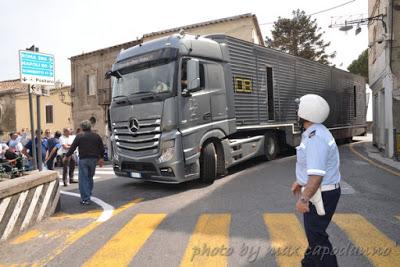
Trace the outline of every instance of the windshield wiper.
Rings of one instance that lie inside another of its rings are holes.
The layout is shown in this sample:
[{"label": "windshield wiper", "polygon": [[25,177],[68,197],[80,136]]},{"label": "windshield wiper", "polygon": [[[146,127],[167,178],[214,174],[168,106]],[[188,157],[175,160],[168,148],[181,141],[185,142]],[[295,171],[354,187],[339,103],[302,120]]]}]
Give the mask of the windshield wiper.
[{"label": "windshield wiper", "polygon": [[127,103],[132,104],[129,99],[126,95],[121,95],[113,97],[113,100],[120,98],[122,99],[120,101],[116,101],[117,104],[123,104]]},{"label": "windshield wiper", "polygon": [[139,92],[132,93],[128,96],[140,95],[145,94],[147,94],[147,96],[142,97],[141,100],[151,100],[155,98],[156,93],[151,91],[141,91]]}]

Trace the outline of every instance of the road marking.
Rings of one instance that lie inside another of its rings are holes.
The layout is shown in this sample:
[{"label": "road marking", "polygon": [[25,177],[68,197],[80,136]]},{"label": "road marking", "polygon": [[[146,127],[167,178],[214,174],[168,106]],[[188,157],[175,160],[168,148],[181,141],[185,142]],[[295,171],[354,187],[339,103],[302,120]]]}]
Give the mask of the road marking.
[{"label": "road marking", "polygon": [[[111,218],[113,213],[114,207],[106,203],[100,199],[92,196],[91,199],[94,202],[101,207],[102,207],[103,211],[101,215],[97,220],[99,222],[103,222]],[[62,194],[68,195],[80,198],[80,194],[75,193],[66,191],[60,191],[61,195]]]},{"label": "road marking", "polygon": [[83,213],[71,214],[59,212],[55,214],[51,217],[48,219],[55,220],[69,220],[67,219],[73,220],[88,219],[92,219],[94,220],[98,218],[102,214],[102,210],[91,210]]},{"label": "road marking", "polygon": [[96,172],[94,173],[99,174],[110,174],[114,175],[115,174],[113,170],[110,171],[106,170],[96,170]]},{"label": "road marking", "polygon": [[10,243],[14,245],[18,245],[24,243],[33,239],[39,236],[40,236],[41,232],[36,229],[33,229],[19,236],[10,242]]},{"label": "road marking", "polygon": [[138,214],[105,244],[101,249],[96,252],[94,256],[87,261],[84,265],[85,267],[92,266],[128,266],[128,265],[139,250],[161,222],[163,221],[167,214]]},{"label": "road marking", "polygon": [[21,211],[24,204],[26,198],[28,194],[29,190],[20,193],[18,200],[15,206],[11,216],[1,238],[1,240],[5,240],[10,235],[13,230]]},{"label": "road marking", "polygon": [[[180,266],[228,266],[228,261],[227,256],[219,253],[215,256],[212,252],[218,250],[222,247],[229,248],[229,234],[231,215],[226,213],[225,214],[219,213],[221,214],[202,214],[199,218],[194,231],[186,249],[185,253]],[[200,251],[206,245],[209,253],[203,253]]]},{"label": "road marking", "polygon": [[[56,257],[62,253],[66,249],[70,246],[93,230],[104,222],[103,220],[96,220],[96,221],[77,231],[72,233],[66,239],[64,243],[57,248],[53,250],[51,254],[46,258],[38,261],[32,265],[34,266],[45,266]],[[135,205],[143,200],[142,198],[138,198],[114,210],[113,214],[114,216],[127,209]],[[68,193],[68,195],[75,196],[79,195],[75,193],[69,192],[60,192],[63,193]],[[99,218],[105,213],[103,211]]]},{"label": "road marking", "polygon": [[[352,152],[372,165],[373,165],[390,173],[397,176],[400,176],[400,172],[397,172],[386,167],[386,166],[379,164],[363,155],[357,151],[356,151],[354,147],[357,143],[353,143],[349,145],[349,148],[351,152]],[[360,141],[362,142],[358,142],[358,144],[366,142],[367,141]]]},{"label": "road marking", "polygon": [[342,194],[344,195],[349,194],[354,194],[355,192],[354,188],[346,182],[342,180],[340,181],[341,193]]},{"label": "road marking", "polygon": [[270,234],[271,243],[273,249],[276,253],[277,266],[298,266],[302,259],[305,251],[308,247],[307,240],[302,227],[298,219],[294,214],[280,213],[264,213],[264,221]]},{"label": "road marking", "polygon": [[334,214],[333,219],[334,223],[338,225],[348,236],[352,243],[362,251],[365,251],[364,256],[368,257],[373,264],[377,266],[393,266],[400,262],[400,247],[396,246],[396,243],[391,240],[363,217],[358,214]]}]

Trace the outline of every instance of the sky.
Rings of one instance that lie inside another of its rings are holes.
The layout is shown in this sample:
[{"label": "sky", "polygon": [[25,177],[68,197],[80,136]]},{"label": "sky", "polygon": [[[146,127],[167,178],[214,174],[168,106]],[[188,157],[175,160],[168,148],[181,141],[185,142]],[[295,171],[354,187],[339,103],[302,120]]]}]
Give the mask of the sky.
[{"label": "sky", "polygon": [[34,44],[44,53],[54,54],[56,63],[55,67],[56,79],[67,85],[71,84],[70,64],[69,58],[76,55],[134,40],[147,33],[200,22],[247,13],[256,14],[263,36],[271,36],[272,22],[276,21],[278,17],[291,17],[292,10],[299,8],[307,13],[311,14],[344,4],[346,5],[313,16],[324,33],[323,40],[332,42],[327,52],[337,51],[336,58],[331,62],[338,67],[344,69],[368,46],[368,35],[367,26],[362,26],[361,34],[355,35],[354,29],[346,33],[341,31],[337,27],[329,28],[332,23],[342,23],[346,20],[351,20],[367,17],[368,1],[364,0],[332,0],[328,1],[316,0],[282,0],[278,1],[256,0],[222,0],[182,1],[174,0],[162,1],[148,0],[144,1],[122,0],[37,0],[33,1],[25,0],[0,0],[0,81],[19,78],[19,67],[18,50],[27,48]]}]

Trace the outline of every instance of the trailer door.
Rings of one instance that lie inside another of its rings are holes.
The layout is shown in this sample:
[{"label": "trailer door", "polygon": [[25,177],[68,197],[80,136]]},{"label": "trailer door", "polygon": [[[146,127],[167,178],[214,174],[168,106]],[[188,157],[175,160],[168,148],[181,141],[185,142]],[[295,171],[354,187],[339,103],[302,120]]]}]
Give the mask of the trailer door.
[{"label": "trailer door", "polygon": [[266,69],[267,85],[267,95],[268,115],[268,120],[275,120],[274,97],[274,95],[273,90],[274,92],[273,83],[273,72],[272,67],[268,67],[267,65]]}]

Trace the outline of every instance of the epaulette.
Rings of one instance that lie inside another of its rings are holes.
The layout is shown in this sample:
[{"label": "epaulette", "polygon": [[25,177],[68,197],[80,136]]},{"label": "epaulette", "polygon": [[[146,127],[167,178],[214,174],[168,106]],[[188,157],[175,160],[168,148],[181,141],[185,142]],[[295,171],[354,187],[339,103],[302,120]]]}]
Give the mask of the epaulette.
[{"label": "epaulette", "polygon": [[314,130],[309,134],[309,138],[310,138],[316,135],[316,130]]}]

